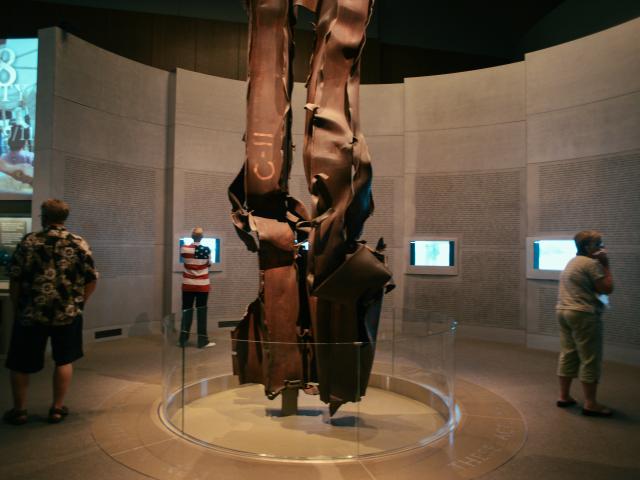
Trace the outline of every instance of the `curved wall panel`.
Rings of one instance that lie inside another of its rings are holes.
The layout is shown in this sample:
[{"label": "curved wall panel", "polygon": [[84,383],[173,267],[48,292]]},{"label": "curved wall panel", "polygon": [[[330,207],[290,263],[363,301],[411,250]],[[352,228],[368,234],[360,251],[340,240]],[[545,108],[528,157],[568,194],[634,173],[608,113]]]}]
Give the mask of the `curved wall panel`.
[{"label": "curved wall panel", "polygon": [[403,266],[402,262],[404,241],[403,234],[405,221],[404,202],[404,170],[405,166],[404,149],[404,86],[400,84],[388,84],[386,85],[361,85],[360,90],[360,110],[362,129],[370,152],[373,171],[373,195],[375,208],[372,216],[366,221],[362,238],[368,242],[371,246],[375,246],[379,238],[383,238],[387,246],[386,252],[389,265],[393,272],[396,289],[386,295],[383,301],[383,311],[380,328],[388,330],[392,327],[392,309],[402,308],[402,292],[404,287]]},{"label": "curved wall panel", "polygon": [[[197,225],[204,227],[206,236],[213,236],[221,239],[221,252],[222,270],[211,274],[211,292],[209,296],[209,329],[213,331],[219,327],[219,321],[240,321],[247,305],[254,299],[258,289],[257,256],[248,252],[234,231],[230,217],[231,208],[227,196],[227,189],[244,162],[244,144],[242,140],[245,123],[245,82],[220,78],[178,69],[175,75],[175,121],[173,127],[173,148],[170,153],[172,169],[172,255],[176,255],[179,237],[190,236],[192,228]],[[168,296],[173,298],[171,311],[178,311],[181,307],[181,273],[174,271]]]},{"label": "curved wall panel", "polygon": [[[406,307],[424,309],[453,316],[460,322],[462,334],[484,335],[494,338],[523,341],[524,335],[523,299],[524,295],[523,269],[525,138],[525,67],[523,63],[450,75],[405,79],[405,188],[407,192],[407,240],[414,235],[456,237],[459,241],[458,276],[407,275],[405,279],[404,303]],[[402,264],[407,263],[406,253]]]},{"label": "curved wall panel", "polygon": [[640,90],[640,29],[638,19],[587,37],[550,48],[526,54],[527,76],[527,114],[530,115],[578,106],[631,94]]},{"label": "curved wall panel", "polygon": [[[640,183],[640,55],[640,18],[588,37],[527,55],[527,195],[529,235],[572,234],[583,229],[598,229],[604,233],[611,262],[616,289],[611,298],[611,309],[604,313],[606,352],[608,358],[640,363],[640,338],[637,313],[640,309],[640,256],[640,227],[638,187]],[[530,279],[527,283],[527,339],[529,345],[556,348],[557,327],[552,317],[557,283]]]},{"label": "curved wall panel", "polygon": [[524,113],[524,64],[521,62],[503,66],[459,73],[406,79],[406,101],[412,108],[406,110],[406,131],[438,130],[499,124],[522,121]]},{"label": "curved wall panel", "polygon": [[[398,288],[386,301],[387,321],[392,307],[418,308],[451,315],[461,322],[461,333],[552,348],[557,346],[553,309],[558,283],[525,280],[525,235],[572,234],[583,228],[602,228],[609,244],[617,287],[607,319],[607,357],[640,363],[637,313],[640,309],[639,241],[640,122],[640,19],[589,37],[528,55],[524,62],[488,69],[447,75],[406,79],[404,84],[361,86],[361,120],[373,161],[375,213],[365,226],[364,238],[371,243],[384,236]],[[35,205],[51,194],[68,198],[82,221],[70,224],[93,243],[105,277],[90,312],[91,329],[105,325],[130,325],[180,308],[180,274],[173,271],[178,239],[198,224],[223,241],[223,270],[213,274],[209,328],[217,328],[219,321],[238,320],[258,289],[255,259],[236,238],[229,220],[226,188],[244,161],[245,83],[185,71],[170,74],[124,60],[52,28],[42,32],[38,128],[38,162]],[[459,240],[459,272],[453,276],[405,275],[409,239],[416,235],[456,236]],[[291,194],[309,203],[302,161],[305,90],[298,82],[293,90],[293,138],[296,145],[290,185]],[[124,299],[113,316],[112,298]]]},{"label": "curved wall panel", "polygon": [[163,306],[162,289],[163,284],[165,183],[169,74],[104,51],[56,28],[41,31],[40,39],[42,64],[38,78],[45,87],[38,94],[39,104],[43,106],[43,118],[39,118],[38,151],[33,207],[36,220],[41,200],[54,196],[66,199],[72,210],[67,224],[69,229],[85,237],[93,248],[96,263],[101,276],[97,290],[86,311],[85,328],[88,336],[94,331],[121,328],[124,335],[150,333],[154,320],[161,318]]}]

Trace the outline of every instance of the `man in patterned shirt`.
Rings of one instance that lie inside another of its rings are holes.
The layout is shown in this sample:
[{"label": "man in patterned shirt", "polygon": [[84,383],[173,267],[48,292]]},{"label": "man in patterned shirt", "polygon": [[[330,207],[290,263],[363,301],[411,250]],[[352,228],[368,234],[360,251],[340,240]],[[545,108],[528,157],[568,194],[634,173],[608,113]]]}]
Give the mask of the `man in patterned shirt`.
[{"label": "man in patterned shirt", "polygon": [[189,336],[193,318],[193,307],[194,301],[197,313],[197,346],[200,348],[215,345],[208,340],[207,329],[207,304],[210,286],[209,273],[209,267],[211,263],[211,251],[209,247],[200,244],[204,234],[202,227],[195,227],[192,232],[193,243],[181,246],[180,254],[184,265],[182,288],[182,322],[179,345],[185,347]]},{"label": "man in patterned shirt", "polygon": [[71,381],[73,371],[72,362],[82,357],[82,312],[88,299],[96,287],[97,275],[89,245],[80,237],[67,231],[63,225],[70,211],[66,203],[57,199],[50,199],[41,204],[42,231],[26,235],[17,247],[10,264],[10,294],[15,314],[13,329],[6,366],[11,372],[10,378],[13,395],[14,407],[5,413],[4,421],[19,426],[27,421],[26,403],[29,375],[43,369],[45,348],[49,337],[51,338],[52,354],[55,364],[53,383],[53,402],[49,412],[49,423],[59,423],[69,412],[63,401]]}]

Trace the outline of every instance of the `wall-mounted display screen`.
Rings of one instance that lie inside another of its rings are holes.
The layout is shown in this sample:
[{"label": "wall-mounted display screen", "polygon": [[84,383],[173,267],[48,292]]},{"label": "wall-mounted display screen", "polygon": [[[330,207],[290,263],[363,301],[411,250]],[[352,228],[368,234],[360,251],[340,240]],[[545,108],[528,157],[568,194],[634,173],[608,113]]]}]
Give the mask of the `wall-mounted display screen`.
[{"label": "wall-mounted display screen", "polygon": [[455,265],[454,246],[454,242],[446,240],[423,240],[421,241],[414,241],[410,242],[410,264],[417,266],[435,266],[447,267]]},{"label": "wall-mounted display screen", "polygon": [[551,270],[562,271],[570,260],[576,255],[577,251],[574,240],[536,240],[533,244],[533,268],[539,270]]},{"label": "wall-mounted display screen", "polygon": [[456,239],[448,238],[421,238],[409,240],[409,259],[407,271],[409,273],[445,275],[453,275],[457,274],[456,256]]},{"label": "wall-mounted display screen", "polygon": [[12,199],[28,197],[32,194],[34,159],[34,146],[36,115],[37,72],[38,60],[38,40],[34,38],[20,39],[0,39],[0,199]]},{"label": "wall-mounted display screen", "polygon": [[[220,262],[220,238],[206,237],[201,240],[201,245],[209,247],[211,254],[211,262],[215,264]],[[179,239],[179,247],[182,247],[184,245],[189,245],[193,243],[193,239],[190,237],[184,237]],[[180,258],[180,263],[184,263],[181,257]]]},{"label": "wall-mounted display screen", "polygon": [[533,279],[552,280],[557,280],[568,262],[576,255],[577,251],[573,238],[568,236],[541,236],[539,237],[527,237],[526,249],[527,261],[527,278]]}]

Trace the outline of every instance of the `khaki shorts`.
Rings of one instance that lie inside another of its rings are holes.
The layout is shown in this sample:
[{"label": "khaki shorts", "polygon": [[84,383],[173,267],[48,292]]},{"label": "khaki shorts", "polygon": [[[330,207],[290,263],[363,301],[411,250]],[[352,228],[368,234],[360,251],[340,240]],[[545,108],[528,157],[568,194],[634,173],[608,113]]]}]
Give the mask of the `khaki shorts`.
[{"label": "khaki shorts", "polygon": [[599,314],[570,310],[557,310],[557,317],[560,327],[560,339],[561,349],[558,361],[557,375],[565,377],[577,378],[584,383],[597,383],[600,378],[603,347],[602,322]]}]

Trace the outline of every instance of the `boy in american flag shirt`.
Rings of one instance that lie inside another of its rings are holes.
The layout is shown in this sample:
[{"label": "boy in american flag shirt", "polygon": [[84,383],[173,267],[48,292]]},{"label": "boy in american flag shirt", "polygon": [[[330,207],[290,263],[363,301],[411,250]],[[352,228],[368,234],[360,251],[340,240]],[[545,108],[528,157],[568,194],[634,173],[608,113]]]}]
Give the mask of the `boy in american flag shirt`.
[{"label": "boy in american flag shirt", "polygon": [[180,253],[184,266],[182,285],[182,323],[179,343],[182,347],[186,346],[192,323],[194,301],[197,314],[197,347],[201,348],[214,345],[208,341],[207,330],[207,304],[210,287],[209,272],[209,267],[211,263],[211,251],[209,247],[200,244],[204,234],[202,227],[195,227],[192,232],[193,244],[181,246]]}]

